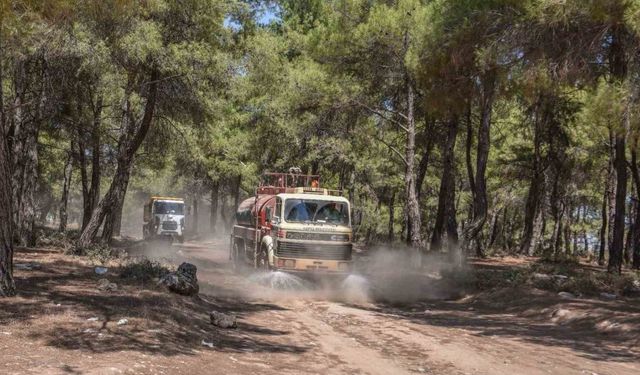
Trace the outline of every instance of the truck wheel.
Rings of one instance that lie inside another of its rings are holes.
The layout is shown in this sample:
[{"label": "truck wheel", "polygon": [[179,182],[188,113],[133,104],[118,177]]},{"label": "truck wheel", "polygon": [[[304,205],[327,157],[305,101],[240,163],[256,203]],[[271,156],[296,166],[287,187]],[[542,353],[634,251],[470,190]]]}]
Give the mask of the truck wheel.
[{"label": "truck wheel", "polygon": [[184,244],[184,236],[177,236],[177,239],[178,243],[182,244],[183,242]]},{"label": "truck wheel", "polygon": [[236,270],[239,270],[243,268],[244,264],[244,251],[245,250],[241,249],[241,246],[238,241],[234,240],[233,243],[233,247],[231,256],[233,264],[233,268]]}]

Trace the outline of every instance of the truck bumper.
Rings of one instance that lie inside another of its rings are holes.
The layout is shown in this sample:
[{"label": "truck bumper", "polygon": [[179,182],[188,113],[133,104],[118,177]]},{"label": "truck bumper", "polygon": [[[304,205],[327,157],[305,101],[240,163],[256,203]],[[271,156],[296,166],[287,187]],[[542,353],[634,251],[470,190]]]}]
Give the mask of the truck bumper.
[{"label": "truck bumper", "polygon": [[272,266],[276,270],[293,273],[299,273],[325,275],[348,275],[352,270],[354,261],[340,260],[309,259],[291,258],[284,258],[273,256],[274,262]]}]

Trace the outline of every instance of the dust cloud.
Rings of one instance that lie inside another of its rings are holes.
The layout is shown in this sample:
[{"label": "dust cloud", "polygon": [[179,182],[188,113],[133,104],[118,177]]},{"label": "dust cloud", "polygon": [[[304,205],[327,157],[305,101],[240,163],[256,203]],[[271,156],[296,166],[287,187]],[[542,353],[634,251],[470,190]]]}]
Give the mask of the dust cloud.
[{"label": "dust cloud", "polygon": [[447,257],[441,254],[431,254],[425,255],[403,248],[384,248],[380,247],[371,249],[363,254],[357,254],[354,258],[354,271],[346,277],[335,278],[327,277],[306,277],[279,271],[273,272],[249,272],[246,276],[247,282],[263,287],[246,292],[248,297],[256,297],[274,300],[306,299],[311,300],[327,300],[357,304],[383,302],[398,304],[409,303],[425,300],[439,300],[460,298],[461,290],[451,278],[447,276],[455,272],[459,274],[468,272],[466,267],[454,267]]}]

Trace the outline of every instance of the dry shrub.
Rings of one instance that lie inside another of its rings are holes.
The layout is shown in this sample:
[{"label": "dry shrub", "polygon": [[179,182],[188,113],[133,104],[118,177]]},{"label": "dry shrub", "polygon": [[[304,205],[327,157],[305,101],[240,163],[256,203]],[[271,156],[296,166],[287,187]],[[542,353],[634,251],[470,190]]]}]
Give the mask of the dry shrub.
[{"label": "dry shrub", "polygon": [[157,261],[153,261],[146,258],[140,258],[138,259],[131,259],[121,267],[120,273],[120,277],[145,282],[160,278],[173,270],[169,267]]}]

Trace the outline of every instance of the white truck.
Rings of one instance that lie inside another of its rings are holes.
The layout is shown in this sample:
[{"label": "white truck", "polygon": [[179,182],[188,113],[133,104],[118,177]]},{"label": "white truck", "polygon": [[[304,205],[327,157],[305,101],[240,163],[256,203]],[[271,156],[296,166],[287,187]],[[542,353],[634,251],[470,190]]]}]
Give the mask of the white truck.
[{"label": "white truck", "polygon": [[184,241],[185,221],[185,204],[184,199],[171,197],[152,196],[144,206],[143,219],[143,237],[145,240],[150,239],[174,239],[181,243]]}]

